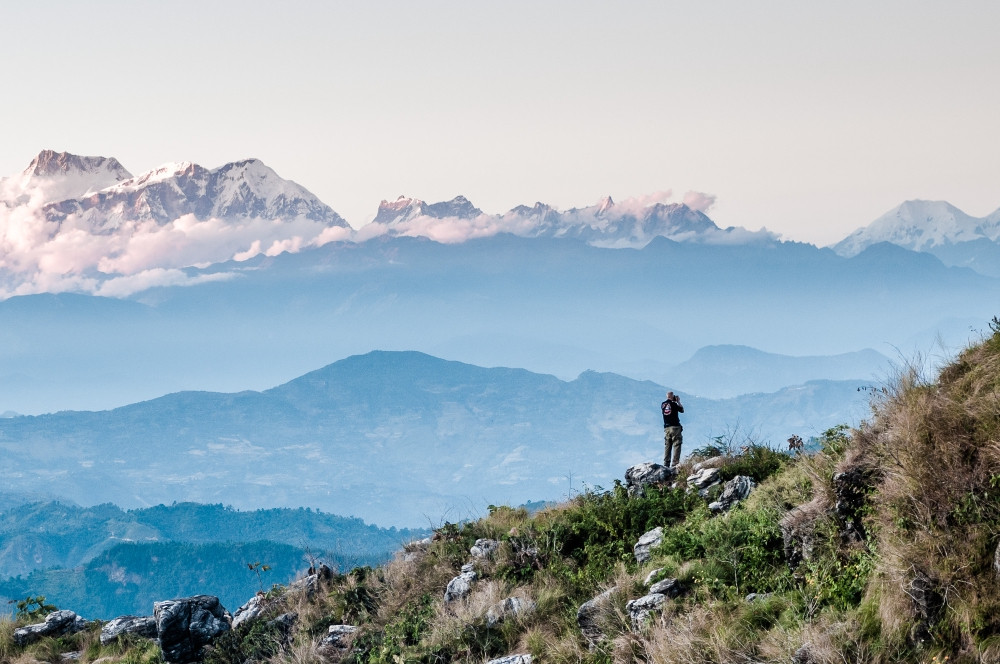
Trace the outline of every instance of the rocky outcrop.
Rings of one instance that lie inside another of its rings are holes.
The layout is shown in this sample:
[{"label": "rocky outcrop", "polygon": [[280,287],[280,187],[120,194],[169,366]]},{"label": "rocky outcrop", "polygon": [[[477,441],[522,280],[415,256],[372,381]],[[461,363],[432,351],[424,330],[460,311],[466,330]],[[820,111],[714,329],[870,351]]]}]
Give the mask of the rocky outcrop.
[{"label": "rocky outcrop", "polygon": [[48,614],[42,623],[33,624],[14,630],[13,637],[14,641],[17,645],[22,646],[32,643],[43,637],[71,634],[81,631],[87,627],[87,621],[80,617],[75,612],[68,610],[59,610]]},{"label": "rocky outcrop", "polygon": [[445,602],[450,602],[465,598],[470,593],[473,582],[475,582],[478,576],[471,563],[462,566],[460,574],[449,581],[444,594]]},{"label": "rocky outcrop", "polygon": [[486,626],[492,628],[511,618],[517,618],[527,616],[534,612],[537,606],[535,602],[530,600],[517,597],[509,597],[494,605],[489,608],[485,615]]},{"label": "rocky outcrop", "polygon": [[222,634],[229,631],[232,618],[215,596],[199,595],[191,597],[159,602],[154,603],[154,614],[161,651],[164,660],[169,663],[178,664],[201,661],[204,654],[204,648]]},{"label": "rocky outcrop", "polygon": [[662,527],[658,527],[643,534],[634,547],[634,554],[637,561],[640,565],[646,562],[651,558],[651,550],[661,544],[663,539],[663,531]]},{"label": "rocky outcrop", "polygon": [[157,638],[157,631],[156,622],[153,616],[120,616],[103,625],[100,634],[100,641],[102,645],[106,645],[124,634],[132,634],[146,638],[153,639]]},{"label": "rocky outcrop", "polygon": [[604,629],[613,610],[612,597],[618,588],[611,588],[589,600],[579,607],[577,614],[577,623],[583,635],[587,640],[592,649],[605,638]]},{"label": "rocky outcrop", "polygon": [[677,470],[657,463],[647,462],[631,466],[625,473],[625,480],[628,493],[632,496],[643,495],[646,486],[663,486],[670,482],[676,476]]},{"label": "rocky outcrop", "polygon": [[739,475],[725,483],[722,493],[717,500],[709,504],[709,509],[714,513],[726,512],[739,502],[745,500],[756,485],[753,479],[747,476]]},{"label": "rocky outcrop", "polygon": [[628,612],[631,622],[633,631],[638,632],[650,616],[661,611],[663,605],[666,600],[666,595],[659,593],[651,593],[639,598],[629,601],[626,605],[626,611]]}]

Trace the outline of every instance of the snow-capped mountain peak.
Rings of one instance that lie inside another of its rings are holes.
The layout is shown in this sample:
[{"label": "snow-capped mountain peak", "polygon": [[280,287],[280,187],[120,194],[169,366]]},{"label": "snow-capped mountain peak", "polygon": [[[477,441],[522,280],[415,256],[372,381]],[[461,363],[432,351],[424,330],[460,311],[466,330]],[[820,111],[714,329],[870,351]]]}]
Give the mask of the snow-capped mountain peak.
[{"label": "snow-capped mountain peak", "polygon": [[839,255],[852,256],[877,243],[886,242],[916,251],[926,251],[946,245],[985,239],[996,242],[1000,236],[1000,210],[985,218],[973,217],[945,201],[909,200],[881,216],[870,224],[857,230],[843,240],[832,247]]},{"label": "snow-capped mountain peak", "polygon": [[47,203],[85,196],[133,177],[116,159],[97,156],[83,156],[43,149],[19,176],[3,180],[0,187],[0,195],[18,205],[33,200],[37,203]]},{"label": "snow-capped mountain peak", "polygon": [[611,196],[609,195],[601,199],[601,200],[598,204],[598,208],[596,214],[600,216],[608,212],[615,204]]}]

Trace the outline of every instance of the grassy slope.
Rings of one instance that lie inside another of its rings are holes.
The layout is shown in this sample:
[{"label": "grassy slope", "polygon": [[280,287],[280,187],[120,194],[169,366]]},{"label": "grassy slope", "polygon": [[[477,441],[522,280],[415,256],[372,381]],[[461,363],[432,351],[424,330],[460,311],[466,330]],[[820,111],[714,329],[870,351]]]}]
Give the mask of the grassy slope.
[{"label": "grassy slope", "polygon": [[[725,475],[749,474],[763,481],[746,502],[724,516],[711,516],[703,499],[679,489],[651,491],[641,498],[630,497],[620,486],[535,513],[500,507],[478,522],[442,527],[430,545],[376,569],[360,569],[331,581],[311,599],[288,596],[300,619],[288,650],[274,654],[265,624],[227,637],[209,656],[215,662],[240,662],[255,654],[279,661],[427,662],[480,661],[511,653],[531,653],[540,662],[802,662],[972,662],[1000,660],[1000,583],[993,565],[1000,532],[1000,332],[962,354],[932,383],[906,372],[875,401],[872,418],[857,431],[830,430],[817,453],[792,459],[757,446],[728,459]],[[644,578],[655,569],[682,582],[684,595],[668,602],[662,612],[634,630],[623,608],[627,601],[645,594]],[[467,599],[445,604],[443,588],[470,558],[469,547],[482,536],[502,541],[494,558],[475,562],[480,578]],[[607,638],[590,649],[575,621],[578,606],[606,589],[614,589],[601,621]],[[512,595],[536,602],[535,612],[488,627],[484,616],[489,607]],[[341,621],[361,626],[351,649],[338,654],[316,647],[327,626]],[[648,564],[637,565],[631,551],[638,536],[654,526],[664,526],[665,540]],[[0,657],[24,657],[9,644],[10,623],[0,628]],[[147,650],[125,653],[130,662],[156,657]],[[90,645],[84,660],[112,653]],[[40,659],[56,646],[42,644],[31,651]],[[768,593],[750,602],[748,593]]]}]

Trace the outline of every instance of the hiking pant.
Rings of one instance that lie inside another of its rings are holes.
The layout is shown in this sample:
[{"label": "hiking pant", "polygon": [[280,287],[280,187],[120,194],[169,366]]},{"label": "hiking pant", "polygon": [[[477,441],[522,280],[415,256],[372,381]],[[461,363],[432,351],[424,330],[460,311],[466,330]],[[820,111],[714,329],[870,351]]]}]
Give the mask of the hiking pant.
[{"label": "hiking pant", "polygon": [[665,450],[664,465],[668,467],[679,465],[682,441],[682,426],[666,426],[664,430]]}]

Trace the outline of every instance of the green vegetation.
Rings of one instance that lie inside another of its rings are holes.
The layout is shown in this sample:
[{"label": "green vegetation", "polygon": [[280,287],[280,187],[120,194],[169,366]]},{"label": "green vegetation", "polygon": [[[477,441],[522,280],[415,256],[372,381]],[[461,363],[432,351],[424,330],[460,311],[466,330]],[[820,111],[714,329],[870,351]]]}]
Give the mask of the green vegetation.
[{"label": "green vegetation", "polygon": [[[343,661],[358,664],[481,662],[512,653],[529,653],[543,663],[641,664],[779,662],[888,664],[898,662],[1000,662],[1000,322],[989,339],[963,353],[932,382],[906,370],[888,389],[875,391],[872,418],[855,431],[834,427],[792,456],[752,444],[737,451],[705,448],[699,454],[726,452],[719,465],[721,477],[750,476],[758,483],[750,497],[725,514],[712,514],[707,505],[720,491],[716,487],[704,498],[680,483],[631,495],[622,485],[588,491],[567,502],[536,511],[494,505],[481,521],[441,526],[429,543],[410,545],[386,565],[358,568],[322,581],[314,591],[269,592],[269,612],[218,640],[207,657],[211,663]],[[635,625],[625,604],[648,593],[648,583],[675,578],[680,592]],[[124,661],[150,661],[148,648],[94,646],[92,636],[81,659],[109,656]],[[471,560],[477,575],[466,598],[445,603],[444,588]],[[606,600],[591,620],[602,636],[589,643],[578,624],[578,607],[605,592]],[[664,538],[645,564],[637,564],[632,548],[641,534],[661,526]],[[343,647],[322,643],[330,625],[356,625]],[[0,625],[0,652],[5,660],[17,654],[10,622]],[[493,555],[473,559],[469,549],[482,537],[499,542]],[[531,605],[531,611],[497,616],[499,604],[510,597]],[[34,659],[52,661],[61,645],[32,645]],[[274,618],[291,610],[299,617],[290,631]],[[276,560],[263,554],[250,560]]]}]

